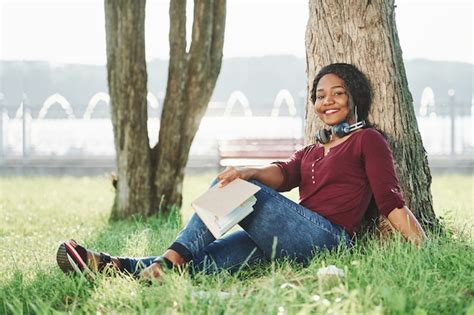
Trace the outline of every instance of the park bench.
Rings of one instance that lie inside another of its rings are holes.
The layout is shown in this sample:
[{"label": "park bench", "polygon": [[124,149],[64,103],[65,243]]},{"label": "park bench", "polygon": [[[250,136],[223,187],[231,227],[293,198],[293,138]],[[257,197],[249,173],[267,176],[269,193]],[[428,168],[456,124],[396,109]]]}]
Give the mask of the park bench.
[{"label": "park bench", "polygon": [[303,147],[304,143],[302,138],[285,138],[281,139],[271,138],[250,138],[245,139],[222,139],[218,141],[219,165],[224,166],[263,165],[278,160],[283,161],[288,160],[295,151]]}]

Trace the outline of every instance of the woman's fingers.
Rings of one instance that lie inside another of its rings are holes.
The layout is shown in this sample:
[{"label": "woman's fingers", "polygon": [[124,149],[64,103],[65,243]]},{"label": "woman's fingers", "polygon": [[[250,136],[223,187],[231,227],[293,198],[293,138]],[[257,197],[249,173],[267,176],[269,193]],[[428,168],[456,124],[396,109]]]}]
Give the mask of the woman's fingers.
[{"label": "woman's fingers", "polygon": [[162,272],[161,268],[158,263],[153,263],[153,264],[144,269],[140,276],[142,278],[141,279],[150,281],[157,280],[160,278]]},{"label": "woman's fingers", "polygon": [[219,174],[218,174],[217,178],[219,179],[219,184],[218,182],[219,187],[223,187],[237,178],[241,177],[240,173],[235,167],[229,166],[224,170],[224,171]]},{"label": "woman's fingers", "polygon": [[235,167],[231,166],[227,166],[224,170],[225,171],[223,171],[216,176],[220,179],[229,175],[229,174],[234,172],[235,171],[236,171]]},{"label": "woman's fingers", "polygon": [[222,181],[226,181],[233,176],[234,176],[235,168],[233,167],[227,167],[224,171],[219,174],[218,174],[217,178],[222,182]]},{"label": "woman's fingers", "polygon": [[233,180],[226,179],[221,180],[218,184],[218,187],[223,187],[232,181]]}]

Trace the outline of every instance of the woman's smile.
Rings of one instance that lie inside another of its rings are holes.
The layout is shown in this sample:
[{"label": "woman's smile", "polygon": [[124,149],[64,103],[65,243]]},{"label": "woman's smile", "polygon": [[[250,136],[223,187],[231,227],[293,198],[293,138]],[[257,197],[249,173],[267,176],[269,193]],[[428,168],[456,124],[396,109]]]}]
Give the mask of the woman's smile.
[{"label": "woman's smile", "polygon": [[329,115],[339,112],[339,109],[329,109],[325,111],[324,114]]}]

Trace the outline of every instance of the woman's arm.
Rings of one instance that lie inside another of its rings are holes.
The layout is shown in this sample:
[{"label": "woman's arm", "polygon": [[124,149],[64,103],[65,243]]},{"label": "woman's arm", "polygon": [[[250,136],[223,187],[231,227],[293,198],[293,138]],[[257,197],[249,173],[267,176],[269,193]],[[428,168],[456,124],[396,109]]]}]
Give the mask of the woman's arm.
[{"label": "woman's arm", "polygon": [[237,178],[241,178],[245,180],[255,179],[268,186],[274,189],[276,189],[282,185],[284,180],[284,177],[280,169],[277,165],[267,165],[269,166],[253,167],[246,167],[237,169],[237,168],[231,166],[227,168],[216,177],[220,180],[219,184],[221,187],[226,185]]},{"label": "woman's arm", "polygon": [[413,243],[419,247],[427,237],[423,229],[411,211],[405,206],[401,208],[396,208],[388,214],[388,218],[390,222],[405,238]]}]

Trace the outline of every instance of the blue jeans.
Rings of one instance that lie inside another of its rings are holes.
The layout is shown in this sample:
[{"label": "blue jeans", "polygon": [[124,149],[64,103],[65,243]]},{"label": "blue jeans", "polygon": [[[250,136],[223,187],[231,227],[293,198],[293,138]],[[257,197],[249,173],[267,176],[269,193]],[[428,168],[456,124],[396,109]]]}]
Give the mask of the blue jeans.
[{"label": "blue jeans", "polygon": [[[198,216],[194,213],[171,247],[176,250],[190,262],[193,271],[215,272],[225,270],[232,272],[239,270],[242,266],[249,266],[274,259],[288,259],[303,263],[308,262],[314,254],[325,249],[330,250],[341,245],[346,247],[350,246],[350,236],[343,228],[331,222],[317,213],[306,208],[290,200],[274,190],[255,180],[250,181],[262,188],[255,195],[257,201],[254,207],[254,211],[239,223],[242,230],[228,234],[221,238],[216,240]],[[142,269],[150,265],[156,257],[147,257],[143,258],[122,258],[122,266],[131,274],[138,275]]]}]

